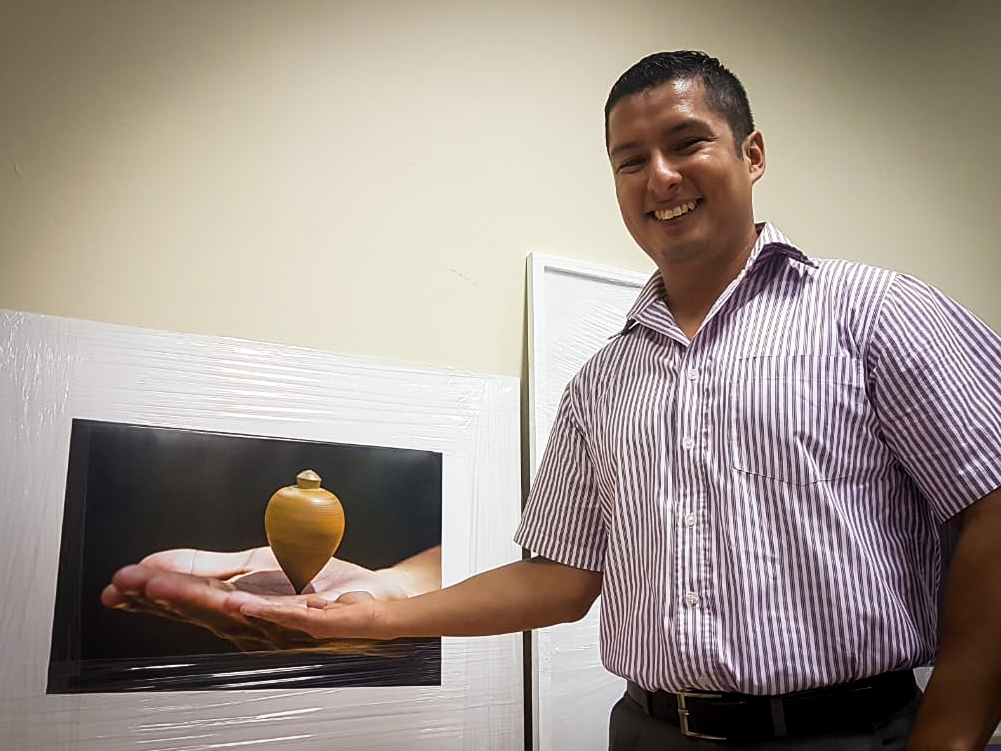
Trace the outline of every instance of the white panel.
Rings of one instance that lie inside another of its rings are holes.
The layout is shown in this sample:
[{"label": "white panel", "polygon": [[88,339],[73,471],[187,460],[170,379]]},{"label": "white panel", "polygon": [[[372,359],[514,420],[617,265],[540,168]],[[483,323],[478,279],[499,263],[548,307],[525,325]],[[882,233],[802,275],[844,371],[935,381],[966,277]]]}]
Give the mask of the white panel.
[{"label": "white panel", "polygon": [[[625,317],[649,275],[533,253],[529,260],[530,305],[529,338],[530,459],[533,478],[546,443],[562,392],[575,372],[625,324]],[[536,748],[540,751],[601,751],[607,747],[607,724],[610,707],[624,694],[625,682],[605,670],[601,664],[598,637],[599,600],[583,620],[536,631],[533,638],[536,657],[533,709]]]},{"label": "white panel", "polygon": [[36,751],[44,749],[169,750],[241,747],[287,749],[455,749],[521,749],[523,735],[522,636],[442,640],[442,686],[45,695],[71,421],[80,418],[253,435],[431,450],[442,454],[443,583],[447,584],[521,556],[511,540],[520,503],[518,379],[405,366],[257,342],[175,334],[0,311],[0,492],[0,599],[0,748]]}]

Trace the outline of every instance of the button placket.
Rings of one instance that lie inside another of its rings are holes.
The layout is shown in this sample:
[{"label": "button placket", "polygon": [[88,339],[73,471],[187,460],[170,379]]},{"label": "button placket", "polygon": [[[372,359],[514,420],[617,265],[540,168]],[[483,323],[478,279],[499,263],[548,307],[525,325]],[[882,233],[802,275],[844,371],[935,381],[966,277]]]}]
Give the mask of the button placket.
[{"label": "button placket", "polygon": [[[699,561],[704,557],[699,547],[705,543],[697,528],[697,503],[698,487],[704,474],[700,425],[703,421],[704,405],[704,377],[699,365],[685,357],[679,365],[678,384],[677,435],[680,439],[680,463],[677,473],[689,476],[678,497],[676,530],[679,553],[678,588],[680,604],[678,623],[684,634],[684,641],[694,647],[696,635],[701,629],[701,590],[705,583],[701,582]],[[690,356],[694,353],[689,350],[685,355]]]}]

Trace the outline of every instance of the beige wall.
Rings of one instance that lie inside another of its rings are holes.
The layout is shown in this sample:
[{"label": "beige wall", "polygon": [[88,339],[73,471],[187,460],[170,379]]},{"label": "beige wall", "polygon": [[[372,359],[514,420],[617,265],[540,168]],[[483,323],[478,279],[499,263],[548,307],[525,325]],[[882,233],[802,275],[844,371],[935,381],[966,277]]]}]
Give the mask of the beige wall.
[{"label": "beige wall", "polygon": [[916,273],[965,302],[996,328],[1001,328],[1001,259],[995,248],[1001,225],[1001,96],[1001,3],[750,0],[575,2],[442,0],[438,2],[351,1],[5,0],[0,5],[0,307],[173,330],[235,336],[510,375],[522,374],[525,255],[533,249],[642,271],[651,267],[620,226],[602,143],[601,106],[618,72],[651,50],[704,47],[725,59],[744,79],[766,140],[770,169],[758,192],[758,217],[772,219],[814,254],[858,258]]}]

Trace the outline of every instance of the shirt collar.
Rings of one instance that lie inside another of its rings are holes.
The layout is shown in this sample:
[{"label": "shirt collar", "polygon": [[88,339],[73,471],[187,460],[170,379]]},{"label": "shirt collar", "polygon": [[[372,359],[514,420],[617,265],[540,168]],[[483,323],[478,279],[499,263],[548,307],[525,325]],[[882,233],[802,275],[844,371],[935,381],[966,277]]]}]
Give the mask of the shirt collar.
[{"label": "shirt collar", "polygon": [[[745,267],[747,273],[766,259],[778,254],[785,256],[792,260],[814,268],[818,265],[777,228],[766,221],[756,225],[758,232],[758,238],[748,257]],[[625,327],[618,333],[624,333],[634,326],[644,312],[657,303],[663,304],[665,300],[665,291],[661,273],[658,269],[651,277],[644,287],[627,315]]]}]

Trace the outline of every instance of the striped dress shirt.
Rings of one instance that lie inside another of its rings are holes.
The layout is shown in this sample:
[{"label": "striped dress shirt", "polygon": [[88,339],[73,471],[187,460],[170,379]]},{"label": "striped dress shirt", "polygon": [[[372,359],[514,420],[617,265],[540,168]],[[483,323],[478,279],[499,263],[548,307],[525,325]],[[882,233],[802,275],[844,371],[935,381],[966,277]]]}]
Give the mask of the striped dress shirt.
[{"label": "striped dress shirt", "polygon": [[678,328],[665,303],[662,279],[656,273],[640,294],[622,331],[585,364],[566,389],[515,540],[537,554],[569,565],[603,572],[600,630],[602,659],[608,670],[650,689],[778,694],[839,683],[930,662],[937,650],[937,602],[941,563],[938,526],[1001,484],[1001,340],[974,315],[930,286],[904,274],[841,260],[811,260],[772,225],[765,224],[742,272],[724,291],[691,341]]}]

